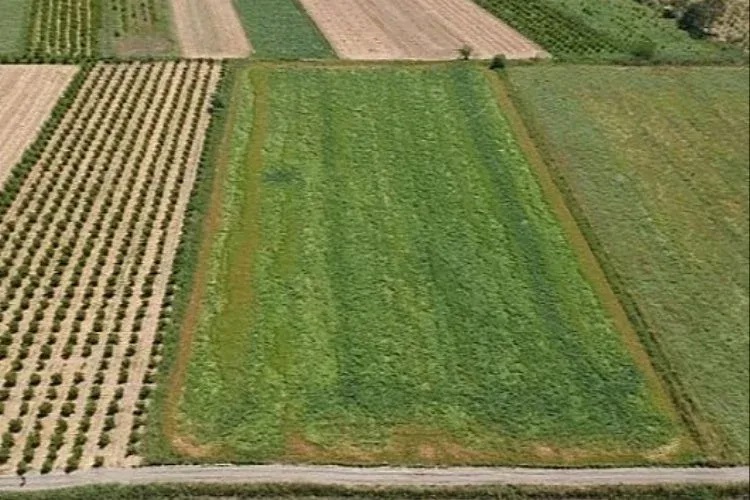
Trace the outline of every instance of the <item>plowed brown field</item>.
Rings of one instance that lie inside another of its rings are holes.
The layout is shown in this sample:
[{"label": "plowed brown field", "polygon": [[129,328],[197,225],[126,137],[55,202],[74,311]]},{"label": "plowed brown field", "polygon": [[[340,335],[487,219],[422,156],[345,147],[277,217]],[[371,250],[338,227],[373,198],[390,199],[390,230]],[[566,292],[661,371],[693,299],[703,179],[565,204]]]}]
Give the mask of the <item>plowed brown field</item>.
[{"label": "plowed brown field", "polygon": [[9,65],[0,67],[0,189],[12,168],[21,158],[24,151],[35,138],[45,120],[77,70],[76,66],[48,65]]},{"label": "plowed brown field", "polygon": [[232,0],[171,0],[175,25],[181,49],[182,55],[189,58],[243,58],[251,55],[252,49],[232,4]]},{"label": "plowed brown field", "polygon": [[445,60],[458,58],[458,49],[466,44],[473,49],[472,57],[489,58],[497,54],[502,54],[511,59],[535,58],[546,55],[541,48],[469,0],[300,0],[341,58],[360,60],[383,60],[396,59],[419,60]]}]

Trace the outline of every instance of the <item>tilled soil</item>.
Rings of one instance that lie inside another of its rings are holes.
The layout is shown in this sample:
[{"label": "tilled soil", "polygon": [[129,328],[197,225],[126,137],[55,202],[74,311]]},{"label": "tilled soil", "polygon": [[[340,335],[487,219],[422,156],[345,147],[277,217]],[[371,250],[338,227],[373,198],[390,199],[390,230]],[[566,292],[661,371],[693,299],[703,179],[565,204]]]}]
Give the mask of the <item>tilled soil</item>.
[{"label": "tilled soil", "polygon": [[362,60],[449,60],[458,58],[460,48],[467,46],[472,49],[472,57],[486,59],[501,53],[510,59],[545,57],[546,53],[538,46],[469,0],[301,0],[302,4],[318,25],[340,57],[345,59]]},{"label": "tilled soil", "polygon": [[252,51],[250,44],[235,11],[231,0],[171,0],[175,26],[181,49],[182,55],[189,58],[243,58],[249,56]]}]

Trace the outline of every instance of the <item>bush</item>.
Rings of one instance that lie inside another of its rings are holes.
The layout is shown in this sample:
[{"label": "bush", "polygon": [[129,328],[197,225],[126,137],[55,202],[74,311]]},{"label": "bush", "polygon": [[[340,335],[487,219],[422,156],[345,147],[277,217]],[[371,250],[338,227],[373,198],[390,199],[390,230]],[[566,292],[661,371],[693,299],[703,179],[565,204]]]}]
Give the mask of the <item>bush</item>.
[{"label": "bush", "polygon": [[643,40],[633,45],[630,51],[632,55],[638,59],[643,60],[649,60],[653,59],[656,54],[656,45],[652,42],[647,40]]},{"label": "bush", "polygon": [[498,54],[493,57],[490,64],[489,68],[492,70],[502,70],[506,68],[507,62],[506,56],[502,54]]}]

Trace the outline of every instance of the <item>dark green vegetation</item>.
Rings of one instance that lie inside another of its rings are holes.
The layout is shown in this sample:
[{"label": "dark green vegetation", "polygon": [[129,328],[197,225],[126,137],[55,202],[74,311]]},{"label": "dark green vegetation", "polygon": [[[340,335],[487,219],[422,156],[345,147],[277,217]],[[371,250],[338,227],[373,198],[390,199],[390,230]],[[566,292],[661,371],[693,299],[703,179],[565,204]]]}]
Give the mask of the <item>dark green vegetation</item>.
[{"label": "dark green vegetation", "polygon": [[604,2],[597,0],[474,0],[481,6],[493,13],[542,46],[554,56],[571,59],[603,59],[654,58],[675,61],[717,61],[745,59],[741,50],[691,38],[686,32],[679,29],[674,19],[665,19],[656,10],[632,0],[612,0]]},{"label": "dark green vegetation", "polygon": [[603,460],[647,460],[657,448],[674,442],[681,432],[662,408],[578,268],[578,264],[496,104],[483,73],[469,66],[299,68],[257,66],[241,69],[232,99],[234,121],[216,169],[227,171],[219,204],[221,223],[208,244],[208,284],[203,299],[179,417],[180,431],[193,445],[186,455],[236,460],[273,460],[430,463],[482,463],[518,460],[569,463]]},{"label": "dark green vegetation", "polygon": [[457,498],[486,499],[609,499],[675,500],[743,499],[748,498],[748,484],[720,486],[627,486],[605,487],[531,487],[509,486],[421,488],[407,487],[371,488],[363,487],[344,487],[288,484],[284,485],[241,484],[154,484],[133,486],[111,485],[93,486],[40,492],[36,491],[8,493],[2,495],[3,500],[90,500],[179,499],[196,498],[205,500],[215,498],[306,499],[453,499]]},{"label": "dark green vegetation", "polygon": [[512,69],[510,75],[515,92],[527,113],[571,203],[595,246],[631,315],[660,367],[669,380],[687,418],[692,422],[709,459],[747,462],[750,418],[748,407],[749,367],[748,264],[748,192],[749,76],[747,68],[629,68],[545,66]]},{"label": "dark green vegetation", "polygon": [[235,7],[254,49],[255,57],[267,59],[310,59],[333,58],[333,52],[328,43],[312,21],[296,0],[234,0]]},{"label": "dark green vegetation", "polygon": [[0,55],[15,55],[20,54],[24,51],[26,39],[26,31],[30,4],[29,0],[0,0]]},{"label": "dark green vegetation", "polygon": [[151,55],[176,55],[177,51],[176,43],[172,34],[170,7],[167,0],[110,0],[103,9],[103,23],[105,34],[105,52],[109,52],[121,57]]}]

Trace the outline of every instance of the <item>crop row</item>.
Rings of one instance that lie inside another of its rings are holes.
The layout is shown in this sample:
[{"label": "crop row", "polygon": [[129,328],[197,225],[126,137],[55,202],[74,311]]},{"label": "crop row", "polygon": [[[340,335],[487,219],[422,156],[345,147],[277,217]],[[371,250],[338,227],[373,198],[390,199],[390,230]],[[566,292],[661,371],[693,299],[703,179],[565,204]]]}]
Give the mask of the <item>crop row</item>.
[{"label": "crop row", "polygon": [[559,6],[548,0],[474,0],[478,4],[505,21],[555,55],[577,55],[610,54],[618,53],[622,51],[621,43],[588,25],[585,21],[574,16],[565,11]]},{"label": "crop row", "polygon": [[138,444],[163,340],[157,332],[162,305],[170,303],[169,273],[206,126],[209,95],[218,77],[218,64],[207,62],[154,64],[98,65],[91,71],[76,100],[0,222],[0,401],[0,462],[21,472],[31,468],[46,472],[55,468],[72,470],[81,466],[124,465],[137,461]]},{"label": "crop row", "polygon": [[28,43],[29,50],[33,56],[91,57],[97,53],[98,48],[99,14],[101,6],[99,0],[33,0],[31,7],[31,26]]},{"label": "crop row", "polygon": [[143,26],[149,26],[158,21],[158,10],[155,2],[158,0],[114,0],[110,2],[110,9],[114,12],[112,18],[116,20],[120,31],[126,33],[132,30],[137,30]]}]

